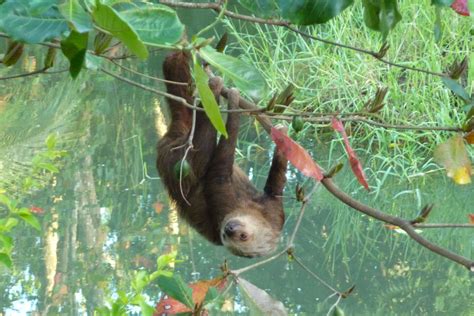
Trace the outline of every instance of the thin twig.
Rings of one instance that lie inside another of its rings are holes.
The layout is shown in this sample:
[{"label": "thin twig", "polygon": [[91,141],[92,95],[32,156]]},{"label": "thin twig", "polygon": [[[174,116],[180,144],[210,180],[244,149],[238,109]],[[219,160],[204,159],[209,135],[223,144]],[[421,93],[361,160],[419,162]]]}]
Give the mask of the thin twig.
[{"label": "thin twig", "polygon": [[316,191],[319,186],[320,186],[320,182],[316,182],[312,189],[308,195],[307,194],[302,202],[302,203],[298,217],[297,221],[294,228],[291,236],[289,240],[287,245],[287,249],[294,247],[294,242],[295,238],[303,217],[306,206],[309,200]]},{"label": "thin twig", "polygon": [[339,295],[336,301],[330,308],[327,314],[325,315],[330,316],[332,311],[332,310],[336,308],[341,300],[343,298],[341,297],[343,296]]},{"label": "thin twig", "polygon": [[10,76],[0,77],[0,81],[3,80],[7,80],[11,79],[22,78],[30,76],[32,76],[40,74],[54,74],[69,71],[66,69],[50,71],[46,71],[50,68],[43,68],[32,72],[19,74],[12,75]]},{"label": "thin twig", "polygon": [[140,76],[146,78],[161,82],[168,83],[176,85],[184,86],[188,86],[188,83],[172,81],[156,77],[141,73],[130,68],[122,65],[116,61],[112,59],[106,59],[108,60],[115,65],[121,68],[122,69],[132,73]]},{"label": "thin twig", "polygon": [[[345,122],[364,123],[370,125],[380,127],[385,129],[402,130],[427,131],[442,131],[457,132],[461,132],[464,130],[460,127],[438,126],[403,125],[399,124],[391,124],[373,121],[373,120],[363,117],[356,116],[350,117],[351,116],[340,117],[341,122]],[[302,120],[307,122],[327,124],[331,122],[333,116],[329,116],[327,117],[302,117]],[[292,121],[294,115],[290,114],[286,115],[277,114],[269,112],[261,113],[262,116],[272,117],[270,118],[275,119],[288,121]]]},{"label": "thin twig", "polygon": [[286,253],[287,253],[287,247],[276,254],[263,260],[257,262],[248,266],[235,270],[231,270],[231,273],[236,276],[238,276],[243,273],[250,270],[267,263],[272,261],[276,259]]},{"label": "thin twig", "polygon": [[328,289],[338,294],[339,297],[343,296],[341,295],[343,294],[339,291],[335,289],[321,278],[305,265],[302,262],[299,258],[293,255],[293,260],[299,265],[308,273],[314,278],[316,279]]},{"label": "thin twig", "polygon": [[[222,8],[219,13],[218,16],[213,23],[210,24],[205,27],[198,32],[196,33],[195,37],[197,38],[199,37],[204,33],[216,26],[222,19],[226,11],[227,6],[228,2],[227,0],[223,0],[223,4]],[[220,5],[219,2],[218,5]]]},{"label": "thin twig", "polygon": [[[101,67],[100,71],[119,80],[127,83],[131,85],[144,90],[176,101],[180,103],[186,107],[190,109],[203,112],[204,110],[203,108],[194,106],[188,103],[184,98],[173,95],[150,87],[129,79],[121,76],[115,73],[109,71]],[[249,113],[251,112],[258,113],[262,112],[262,109],[258,108],[251,109],[221,109],[220,112],[223,113]]]},{"label": "thin twig", "polygon": [[457,223],[435,223],[431,224],[427,223],[421,223],[412,225],[416,228],[424,229],[427,228],[474,228],[474,224],[461,223],[455,224]]}]

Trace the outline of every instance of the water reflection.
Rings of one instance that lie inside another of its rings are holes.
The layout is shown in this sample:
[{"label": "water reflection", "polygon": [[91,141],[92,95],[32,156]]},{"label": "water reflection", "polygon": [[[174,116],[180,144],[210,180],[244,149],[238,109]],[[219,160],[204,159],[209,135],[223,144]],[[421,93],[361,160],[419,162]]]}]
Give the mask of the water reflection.
[{"label": "water reflection", "polygon": [[[14,269],[10,271],[2,268],[0,282],[0,312],[7,315],[22,315],[28,312],[44,315],[64,315],[93,314],[94,309],[105,304],[121,291],[129,292],[135,270],[153,271],[159,254],[177,251],[180,262],[173,268],[188,282],[217,277],[225,257],[233,269],[256,261],[231,256],[221,247],[212,246],[179,220],[158,178],[154,167],[156,136],[165,130],[163,115],[157,106],[160,102],[151,95],[101,76],[84,74],[74,82],[61,77],[11,83],[0,97],[2,106],[0,131],[1,139],[1,187],[14,194],[17,190],[16,179],[29,172],[28,164],[33,152],[40,149],[48,133],[56,132],[61,144],[69,153],[64,166],[52,185],[23,198],[22,204],[39,206],[46,211],[40,218],[44,229],[40,234],[25,226],[15,229]],[[469,315],[474,307],[470,279],[467,271],[421,248],[405,236],[388,231],[381,224],[348,209],[321,189],[308,209],[296,240],[296,253],[310,268],[335,287],[343,291],[355,283],[356,293],[341,304],[348,314],[394,315],[429,314]],[[340,186],[363,201],[387,211],[408,216],[416,214],[417,204],[434,203],[438,206],[431,219],[435,222],[465,222],[467,213],[472,211],[472,188],[456,187],[434,176],[410,183],[386,180],[383,190],[374,195],[361,191],[350,174],[343,172],[337,179]],[[325,314],[334,300],[326,300],[331,293],[293,262],[282,258],[247,273],[243,276],[283,302],[290,313]],[[247,122],[242,128],[238,159],[240,165],[252,175],[252,180],[262,187],[270,162],[270,143],[264,135],[258,136],[252,124]],[[466,230],[428,230],[422,234],[471,258],[474,241],[472,233]],[[292,171],[286,191],[287,219],[285,227],[286,239],[295,223],[298,204],[292,197],[296,182],[304,183],[305,179]],[[234,313],[249,313],[238,291],[231,291]],[[156,303],[161,295],[156,283],[144,290],[151,304]],[[337,157],[342,155],[336,150],[326,153],[319,149],[318,156],[322,165],[328,164],[324,157]],[[38,84],[44,87],[33,94],[30,88]]]}]

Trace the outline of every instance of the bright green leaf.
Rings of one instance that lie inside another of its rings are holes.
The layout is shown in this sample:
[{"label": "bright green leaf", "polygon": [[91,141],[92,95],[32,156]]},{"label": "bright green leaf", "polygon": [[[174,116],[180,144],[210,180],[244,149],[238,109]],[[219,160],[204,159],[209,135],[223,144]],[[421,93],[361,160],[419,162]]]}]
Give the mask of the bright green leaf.
[{"label": "bright green leaf", "polygon": [[92,14],[94,21],[98,27],[116,37],[133,53],[142,59],[146,59],[148,56],[148,51],[145,45],[141,40],[134,29],[112,8],[97,2]]},{"label": "bright green leaf", "polygon": [[149,283],[149,278],[147,272],[143,270],[139,270],[141,271],[136,271],[135,275],[132,281],[132,288],[137,292],[141,292]]},{"label": "bright green leaf", "polygon": [[11,229],[18,225],[18,221],[17,219],[12,217],[7,217],[9,218],[0,219],[0,231],[7,232],[11,231]]},{"label": "bright green leaf", "polygon": [[73,30],[67,38],[61,42],[61,48],[63,53],[68,59],[70,63],[69,71],[72,78],[76,78],[83,66],[87,49],[88,39],[88,33],[79,33]]},{"label": "bright green leaf", "polygon": [[24,208],[23,208],[18,212],[18,216],[22,219],[29,225],[36,229],[36,230],[41,231],[41,226],[38,220],[28,209]]},{"label": "bright green leaf", "polygon": [[172,252],[159,256],[157,260],[157,269],[158,271],[163,270],[171,263],[175,262],[176,256],[177,256],[177,252],[176,251],[172,251]]},{"label": "bright green leaf", "polygon": [[6,206],[7,208],[11,210],[12,206],[11,200],[5,195],[4,194],[0,194],[0,204],[2,204]]},{"label": "bright green leaf", "polygon": [[278,0],[280,8],[281,14],[285,19],[289,19],[292,23],[300,25],[307,25],[324,23],[341,13],[346,8],[353,4],[353,0],[300,0],[294,1],[282,0]]},{"label": "bright green leaf", "polygon": [[53,150],[56,146],[57,142],[57,139],[56,134],[53,133],[48,135],[46,140],[45,143],[47,147],[49,150]]},{"label": "bright green leaf", "polygon": [[65,0],[67,1],[59,6],[60,11],[63,15],[72,25],[75,31],[79,33],[83,33],[88,32],[92,30],[92,21],[90,16],[84,9],[80,4],[78,0]]},{"label": "bright green leaf", "polygon": [[6,253],[1,252],[0,255],[0,263],[1,263],[7,267],[7,268],[11,269],[13,264],[11,257]]},{"label": "bright green leaf", "polygon": [[122,3],[113,7],[123,19],[135,30],[142,41],[147,44],[153,46],[169,46],[174,44],[181,40],[184,30],[184,26],[179,19],[175,11],[167,6],[156,4],[144,4],[140,6],[129,3]]},{"label": "bright green leaf", "polygon": [[192,297],[192,291],[190,287],[185,283],[179,275],[174,275],[173,277],[159,276],[157,279],[158,284],[162,291],[171,297],[177,300],[192,309],[194,309],[194,303]]},{"label": "bright green leaf", "polygon": [[37,164],[37,166],[38,168],[46,170],[52,173],[58,173],[59,171],[59,170],[54,164],[47,162],[41,162]]},{"label": "bright green leaf", "polygon": [[200,49],[199,53],[202,58],[221,72],[232,81],[239,90],[255,100],[259,100],[265,96],[267,87],[264,77],[252,66],[239,59],[218,52],[211,47],[207,46]]},{"label": "bright green leaf", "polygon": [[219,107],[213,94],[211,90],[208,85],[208,77],[202,68],[198,61],[194,65],[194,75],[198,92],[206,114],[212,124],[216,129],[218,131],[227,138],[227,133],[223,119],[220,112]]},{"label": "bright green leaf", "polygon": [[0,232],[0,242],[2,243],[2,247],[7,251],[10,251],[13,247],[13,238],[7,235],[1,234]]},{"label": "bright green leaf", "polygon": [[63,16],[59,13],[56,5],[57,1],[49,0],[40,0],[36,1],[22,0],[8,0],[0,6],[0,30],[6,33],[14,39],[29,43],[41,43],[54,38],[59,37],[69,29],[66,21]]}]

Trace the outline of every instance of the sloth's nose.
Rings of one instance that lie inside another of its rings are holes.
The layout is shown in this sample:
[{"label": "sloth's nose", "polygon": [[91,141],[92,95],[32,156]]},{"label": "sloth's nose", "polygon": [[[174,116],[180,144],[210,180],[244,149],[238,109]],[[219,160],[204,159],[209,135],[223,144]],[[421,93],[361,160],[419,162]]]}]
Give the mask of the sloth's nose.
[{"label": "sloth's nose", "polygon": [[234,235],[237,229],[240,224],[236,221],[229,221],[226,225],[224,229],[225,234],[229,236],[230,237]]}]

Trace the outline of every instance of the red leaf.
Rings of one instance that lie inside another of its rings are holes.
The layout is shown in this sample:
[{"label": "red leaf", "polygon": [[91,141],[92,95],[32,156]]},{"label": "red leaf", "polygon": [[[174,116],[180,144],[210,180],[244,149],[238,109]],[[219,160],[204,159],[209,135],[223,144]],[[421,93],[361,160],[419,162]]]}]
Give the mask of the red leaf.
[{"label": "red leaf", "polygon": [[466,16],[470,16],[470,13],[468,7],[467,0],[456,0],[452,3],[451,7],[454,11],[461,15]]},{"label": "red leaf", "polygon": [[320,181],[324,178],[323,173],[321,169],[317,163],[313,161],[313,160],[307,151],[292,139],[276,128],[272,127],[271,132],[271,138],[275,143],[277,147],[282,153],[293,165],[296,168],[303,174],[306,176],[311,177],[319,181]]},{"label": "red leaf", "polygon": [[155,210],[156,213],[159,214],[160,214],[163,209],[163,205],[164,206],[160,201],[159,203],[158,201],[154,203],[153,206]]},{"label": "red leaf", "polygon": [[468,214],[469,219],[469,223],[472,224],[474,224],[474,214]]},{"label": "red leaf", "polygon": [[364,172],[361,164],[356,154],[353,149],[352,149],[343,125],[341,121],[333,117],[332,122],[332,127],[338,132],[342,135],[345,146],[346,151],[348,155],[351,168],[354,174],[358,180],[366,189],[370,191],[366,176]]},{"label": "red leaf", "polygon": [[[210,280],[201,280],[197,282],[193,283],[189,285],[192,290],[192,294],[193,300],[195,304],[199,304],[203,302],[210,287],[216,287],[219,292],[223,291],[225,288],[227,283],[225,277],[220,277]],[[166,295],[157,303],[155,308],[154,315],[172,315],[180,313],[188,313],[193,311],[188,307],[182,303]]]},{"label": "red leaf", "polygon": [[464,134],[464,138],[470,145],[474,144],[474,131],[470,131],[470,132],[465,135]]},{"label": "red leaf", "polygon": [[30,212],[33,213],[38,214],[42,214],[44,213],[44,209],[40,207],[35,206],[31,206],[30,208]]}]

